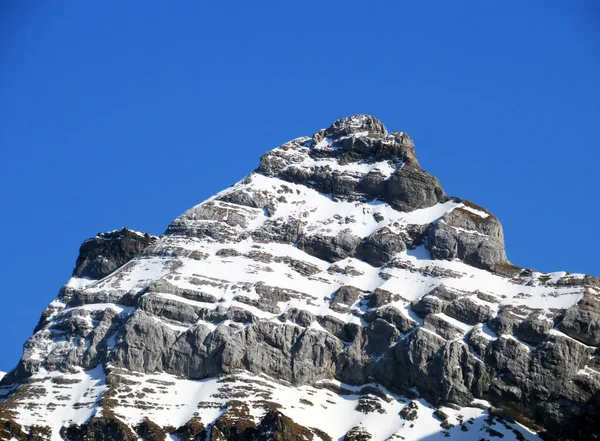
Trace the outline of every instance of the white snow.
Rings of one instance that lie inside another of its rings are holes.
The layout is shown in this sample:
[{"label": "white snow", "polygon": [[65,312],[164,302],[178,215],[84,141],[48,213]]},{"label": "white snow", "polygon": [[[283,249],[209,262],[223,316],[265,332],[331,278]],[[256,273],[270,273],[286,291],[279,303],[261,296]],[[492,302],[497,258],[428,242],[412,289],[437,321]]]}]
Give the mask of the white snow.
[{"label": "white snow", "polygon": [[331,143],[332,140],[329,138],[325,138],[312,146],[312,149],[316,151],[330,151],[335,150]]},{"label": "white snow", "polygon": [[67,281],[66,286],[76,289],[82,289],[96,282],[97,281],[86,278],[82,278],[72,277]]},{"label": "white snow", "polygon": [[120,314],[122,313],[129,314],[133,313],[135,309],[134,307],[127,307],[113,303],[96,303],[94,304],[88,304],[75,307],[68,308],[63,310],[60,314],[64,314],[70,311],[80,309],[80,310],[95,311],[100,310],[111,309]]},{"label": "white snow", "polygon": [[[167,374],[138,375],[123,375],[128,381],[126,390],[132,392],[119,394],[119,405],[113,409],[115,413],[129,423],[135,424],[142,420],[145,416],[162,426],[168,425],[179,427],[196,415],[200,416],[203,422],[209,423],[215,420],[223,411],[221,407],[225,400],[214,397],[222,385],[217,378],[213,378],[199,381],[185,380]],[[199,402],[218,402],[219,406],[198,408]],[[143,399],[144,404],[143,408],[139,407],[139,397]]]},{"label": "white snow", "polygon": [[483,218],[485,218],[489,217],[489,214],[481,210],[479,210],[473,207],[463,204],[461,204],[460,207],[463,210],[468,211],[479,216]]},{"label": "white snow", "polygon": [[[395,395],[380,386],[373,384],[388,400],[382,400],[370,394],[369,398],[377,402],[380,410],[362,412],[357,409],[361,396],[358,392],[362,387],[350,386],[334,381],[327,381],[311,386],[292,387],[265,376],[255,376],[248,373],[241,373],[233,377],[227,377],[225,381],[215,378],[198,381],[184,380],[165,374],[127,376],[127,394],[119,394],[119,405],[113,409],[118,416],[130,424],[135,424],[147,417],[161,426],[168,425],[178,427],[195,415],[207,426],[228,409],[225,405],[234,393],[250,407],[250,415],[257,423],[267,411],[263,404],[265,399],[280,406],[279,410],[298,424],[322,430],[334,439],[341,439],[353,427],[359,426],[371,433],[373,441],[403,438],[416,441],[427,437],[442,440],[443,435],[439,420],[433,413],[435,409],[423,400],[415,401],[419,418],[413,422],[405,420],[397,415],[409,403],[404,397]],[[444,412],[449,415],[449,422],[460,425],[460,420],[469,426],[465,433],[458,426],[454,429],[462,434],[461,439],[477,441],[480,437],[488,412],[476,407],[464,407],[459,410],[443,408]],[[493,428],[508,436],[510,440],[514,439],[513,429],[518,429],[527,440],[537,439],[531,433],[517,425],[497,425]],[[325,386],[328,384],[345,389],[350,392],[340,396]],[[485,401],[477,400],[473,403],[483,408]],[[144,405],[142,410],[136,403],[141,399]]]},{"label": "white snow", "polygon": [[[98,403],[106,387],[104,375],[101,367],[89,371],[81,371],[75,374],[55,372],[42,372],[34,376],[37,385],[46,392],[35,392],[30,397],[22,399],[18,402],[20,406],[17,419],[21,425],[46,425],[52,428],[52,441],[63,441],[58,432],[61,426],[73,424],[82,424],[98,412]],[[62,382],[55,381],[56,378],[60,378]]]},{"label": "white snow", "polygon": [[396,268],[385,269],[385,272],[393,276],[381,287],[405,296],[410,292],[409,300],[418,298],[435,287],[443,284],[447,287],[467,293],[473,293],[477,291],[495,296],[500,299],[500,305],[509,304],[520,305],[535,309],[565,309],[577,303],[583,295],[583,290],[581,286],[565,287],[548,286],[536,283],[519,284],[510,279],[467,265],[460,261],[446,261],[421,259],[410,252],[399,254],[399,258],[415,269],[419,269],[426,272],[435,268],[450,271],[450,277],[438,277],[424,276],[420,273]]}]

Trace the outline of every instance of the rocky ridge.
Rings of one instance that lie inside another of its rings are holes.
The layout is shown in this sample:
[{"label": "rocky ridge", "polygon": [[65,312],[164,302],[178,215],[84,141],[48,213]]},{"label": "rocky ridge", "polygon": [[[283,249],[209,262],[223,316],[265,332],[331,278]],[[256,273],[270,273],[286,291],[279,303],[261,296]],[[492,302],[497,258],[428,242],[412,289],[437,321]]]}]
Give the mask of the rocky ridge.
[{"label": "rocky ridge", "polygon": [[44,313],[16,368],[0,381],[0,440],[85,439],[280,440],[494,439],[593,439],[600,434],[600,387],[600,281],[592,276],[562,273],[545,274],[512,265],[506,258],[501,223],[491,213],[469,201],[447,196],[438,180],[419,166],[412,141],[405,132],[388,132],[382,122],[364,114],[339,120],[310,137],[297,138],[263,155],[257,169],[242,181],[180,215],[160,238],[125,230],[101,234],[83,243],[74,273]]}]

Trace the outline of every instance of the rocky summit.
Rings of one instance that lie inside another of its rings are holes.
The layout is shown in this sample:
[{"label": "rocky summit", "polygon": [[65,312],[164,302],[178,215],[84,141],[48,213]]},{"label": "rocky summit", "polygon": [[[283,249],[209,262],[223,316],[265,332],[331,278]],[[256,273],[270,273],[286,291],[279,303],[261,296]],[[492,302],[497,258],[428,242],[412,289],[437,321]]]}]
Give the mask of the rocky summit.
[{"label": "rocky summit", "polygon": [[339,120],[310,136],[294,139],[263,155],[256,170],[238,183],[183,213],[158,237],[125,229],[101,234],[83,243],[73,274],[43,314],[18,363],[0,382],[0,440],[291,441],[480,440],[593,440],[600,436],[600,279],[563,272],[546,274],[512,265],[505,254],[502,226],[492,213],[470,201],[447,195],[437,178],[420,167],[411,138],[405,132],[389,132],[380,120],[364,114]]}]

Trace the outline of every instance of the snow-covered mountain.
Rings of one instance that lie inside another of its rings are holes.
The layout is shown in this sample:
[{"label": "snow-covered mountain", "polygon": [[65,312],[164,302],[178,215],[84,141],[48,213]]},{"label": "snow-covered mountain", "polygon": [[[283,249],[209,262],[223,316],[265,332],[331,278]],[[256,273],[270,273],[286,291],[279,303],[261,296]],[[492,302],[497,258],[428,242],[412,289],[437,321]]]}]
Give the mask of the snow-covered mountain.
[{"label": "snow-covered mountain", "polygon": [[403,132],[388,133],[382,122],[369,115],[352,115],[309,137],[297,138],[263,155],[258,168],[243,180],[180,215],[159,238],[125,229],[104,233],[83,243],[74,273],[44,313],[16,368],[0,381],[0,440],[323,440],[480,440],[595,439],[600,433],[600,279],[564,272],[545,274],[512,265],[505,256],[502,228],[496,216],[471,202],[446,195],[437,179],[420,168],[411,139]]}]

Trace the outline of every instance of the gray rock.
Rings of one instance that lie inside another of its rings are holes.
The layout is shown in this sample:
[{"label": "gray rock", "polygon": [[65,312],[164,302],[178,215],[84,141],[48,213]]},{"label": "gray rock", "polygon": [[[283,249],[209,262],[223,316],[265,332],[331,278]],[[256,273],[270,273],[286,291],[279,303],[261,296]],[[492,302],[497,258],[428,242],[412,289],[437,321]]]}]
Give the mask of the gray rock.
[{"label": "gray rock", "polygon": [[278,219],[274,220],[268,220],[260,227],[251,233],[253,240],[260,243],[278,242],[285,243],[292,243],[296,242],[302,233],[305,225],[305,223],[297,219],[289,218],[285,220]]},{"label": "gray rock", "polygon": [[332,316],[318,316],[317,319],[318,323],[325,329],[336,337],[345,342],[352,342],[356,336],[357,332],[356,328],[346,324],[342,321]]},{"label": "gray rock", "polygon": [[175,295],[187,299],[200,302],[211,303],[215,303],[217,300],[216,296],[197,290],[183,289],[178,287],[163,279],[159,279],[148,286],[146,290],[149,293],[165,293]]},{"label": "gray rock", "polygon": [[397,341],[400,336],[400,333],[396,327],[387,321],[380,318],[377,318],[370,322],[366,328],[365,333],[366,339],[365,352],[370,355],[379,355],[386,351],[391,345]]},{"label": "gray rock", "polygon": [[321,272],[320,268],[313,264],[300,260],[294,259],[287,256],[283,257],[277,256],[272,259],[276,262],[282,262],[288,265],[292,269],[297,272],[305,276],[311,276],[320,272]]},{"label": "gray rock", "polygon": [[411,211],[422,208],[427,208],[445,200],[445,194],[438,180],[433,176],[416,167],[410,166],[405,166],[395,171],[387,182],[385,193],[385,200],[394,208],[401,211]]},{"label": "gray rock", "polygon": [[416,168],[420,168],[414,148],[414,143],[407,133],[403,132],[392,132],[388,137],[382,138],[375,154],[375,156],[378,160],[387,159],[391,159],[395,160],[400,159],[402,164]]},{"label": "gray rock", "polygon": [[406,240],[404,236],[394,232],[388,227],[384,227],[377,230],[369,236],[360,244],[356,250],[356,257],[374,266],[380,266],[391,260],[395,254],[406,250]]},{"label": "gray rock", "polygon": [[515,335],[522,341],[535,345],[541,343],[547,339],[550,331],[554,326],[554,321],[543,316],[542,314],[534,312],[528,316],[525,320],[521,322],[515,331]]},{"label": "gray rock", "polygon": [[259,282],[254,285],[255,292],[259,295],[261,303],[277,304],[279,302],[284,302],[288,301],[292,299],[301,299],[306,297],[306,295],[300,292],[289,289],[266,285],[264,282]]},{"label": "gray rock", "polygon": [[488,346],[484,359],[487,365],[493,366],[494,371],[501,375],[501,382],[496,379],[494,388],[498,388],[502,385],[515,386],[525,382],[532,364],[532,355],[530,351],[526,346],[511,338],[500,337]]},{"label": "gray rock", "polygon": [[345,173],[337,170],[333,170],[328,166],[314,168],[310,174],[305,178],[301,172],[294,176],[294,181],[309,186],[319,192],[324,194],[331,195],[334,199],[351,200],[360,200],[360,194],[356,192],[360,181],[360,175],[353,173]]},{"label": "gray rock", "polygon": [[312,323],[316,321],[316,317],[308,311],[301,310],[296,308],[292,308],[285,313],[280,316],[280,320],[284,321],[288,320],[300,326],[309,327]]},{"label": "gray rock", "polygon": [[315,429],[309,430],[309,429],[296,423],[290,418],[277,411],[270,410],[263,418],[257,428],[257,436],[251,440],[262,441],[303,441],[315,439],[313,433],[318,431]]},{"label": "gray rock", "polygon": [[139,309],[144,311],[149,314],[159,317],[187,324],[194,324],[199,318],[201,308],[190,304],[168,299],[152,294],[146,294],[140,300],[139,305]]},{"label": "gray rock", "polygon": [[[367,381],[368,375],[368,369],[370,361],[370,356],[366,353],[365,348],[367,344],[367,337],[361,326],[355,328],[357,333],[349,346],[335,358],[336,370],[336,378],[343,382],[350,384],[363,384]],[[373,345],[381,344],[381,340],[375,335]],[[375,349],[382,349],[382,345]]]},{"label": "gray rock", "polygon": [[228,248],[220,248],[215,254],[216,256],[223,257],[235,257],[241,255],[241,253],[234,249]]},{"label": "gray rock", "polygon": [[263,311],[268,312],[274,314],[279,314],[281,311],[279,307],[276,302],[270,301],[265,299],[265,300],[250,298],[246,296],[242,295],[236,295],[232,300],[249,305],[255,307]]},{"label": "gray rock", "polygon": [[482,357],[487,349],[488,346],[491,342],[490,335],[486,335],[481,326],[477,326],[465,336],[465,341],[471,349],[477,356]]},{"label": "gray rock", "polygon": [[126,228],[120,230],[106,233],[100,233],[94,238],[85,240],[80,248],[73,275],[75,277],[87,278],[97,280],[102,279],[129,261],[149,245],[158,239],[146,233],[140,234]]},{"label": "gray rock", "polygon": [[[312,169],[305,168],[301,166],[291,165],[280,172],[278,176],[281,179],[285,181],[297,184],[308,184],[311,180],[315,171]],[[320,185],[322,186],[327,185],[321,181]],[[325,193],[328,193],[329,188],[325,188]]]},{"label": "gray rock", "polygon": [[429,378],[433,380],[432,383],[426,384],[425,393],[435,396],[434,402],[449,402],[464,406],[468,405],[473,401],[474,395],[480,396],[488,388],[489,380],[485,365],[471,354],[466,345],[461,341],[448,342],[436,355],[429,366]]},{"label": "gray rock", "polygon": [[460,338],[465,334],[464,330],[452,324],[446,320],[439,316],[434,314],[428,314],[424,320],[423,327],[435,333],[443,338],[447,340],[451,340],[455,339]]},{"label": "gray rock", "polygon": [[408,421],[415,421],[418,417],[418,405],[415,401],[411,401],[404,407],[403,407],[399,414],[402,418]]},{"label": "gray rock", "polygon": [[386,181],[387,177],[380,171],[376,169],[371,171],[366,175],[362,178],[357,186],[357,190],[371,198],[377,197],[380,195],[382,195],[385,190],[386,186]]},{"label": "gray rock", "polygon": [[488,321],[488,326],[498,335],[509,334],[514,335],[522,319],[518,313],[521,312],[510,306],[500,306],[497,316]]},{"label": "gray rock", "polygon": [[533,361],[530,375],[536,380],[536,388],[544,388],[557,394],[571,393],[568,389],[562,382],[558,382],[554,379],[561,378],[574,378],[577,374],[588,362],[594,350],[566,337],[558,335],[551,335],[548,339],[539,345],[533,353]]},{"label": "gray rock", "polygon": [[400,296],[389,291],[378,288],[368,296],[368,301],[367,306],[370,308],[378,308],[392,302],[399,300]]},{"label": "gray rock", "polygon": [[[225,320],[231,320],[231,321],[243,324],[249,324],[254,323],[259,321],[258,317],[257,317],[249,311],[239,307],[234,306],[227,308],[226,313],[222,316],[215,314],[212,320],[218,322]],[[219,309],[217,307],[217,312]]]},{"label": "gray rock", "polygon": [[363,155],[369,155],[374,152],[377,141],[372,138],[363,136],[359,137],[350,136],[346,136],[339,139],[335,140],[333,145],[340,148],[345,151],[352,152]]},{"label": "gray rock", "polygon": [[212,333],[208,327],[202,325],[195,325],[186,332],[177,336],[172,346],[164,356],[164,371],[176,375],[181,375],[191,379],[200,379],[221,374],[223,362],[222,353],[227,343],[231,340],[231,336],[238,333],[239,329],[229,326],[220,326]]},{"label": "gray rock", "polygon": [[123,290],[114,289],[110,290],[89,291],[81,290],[77,290],[73,292],[71,297],[67,304],[68,307],[74,307],[89,304],[112,303],[128,306],[134,306],[137,302],[137,297],[136,293],[127,292]]},{"label": "gray rock", "polygon": [[207,237],[224,243],[236,241],[240,239],[240,235],[248,236],[249,232],[241,230],[246,230],[250,222],[263,215],[263,211],[253,208],[243,206],[221,201],[209,201],[189,209],[172,222],[168,227],[165,233],[166,236],[185,236],[203,238]]},{"label": "gray rock", "polygon": [[473,325],[485,322],[492,317],[492,312],[489,306],[478,303],[470,298],[464,297],[453,301],[445,308],[444,313],[449,316],[454,318],[469,325]]},{"label": "gray rock", "polygon": [[349,311],[350,307],[366,294],[365,292],[355,287],[351,286],[342,286],[337,290],[333,293],[330,305],[330,308],[335,311],[344,313]]},{"label": "gray rock", "polygon": [[311,140],[307,137],[301,137],[293,140],[283,145],[278,149],[272,150],[264,154],[260,159],[259,166],[256,171],[267,176],[275,176],[280,174],[288,167],[296,163],[300,163],[306,158],[304,145]]},{"label": "gray rock", "polygon": [[437,297],[430,295],[426,295],[420,299],[411,303],[411,307],[414,312],[418,315],[423,318],[430,314],[433,314],[443,312],[447,303],[443,301]]},{"label": "gray rock", "polygon": [[227,193],[218,199],[222,201],[244,206],[255,208],[262,208],[266,206],[269,201],[266,192],[251,191],[245,190],[232,191],[234,192]]},{"label": "gray rock", "polygon": [[177,341],[178,333],[172,329],[153,319],[152,316],[138,308],[126,323],[123,333],[122,340],[117,349],[115,356],[115,362],[117,366],[126,368],[133,371],[150,372],[165,370],[165,363],[169,350]]},{"label": "gray rock", "polygon": [[242,332],[235,333],[227,343],[222,355],[224,372],[230,372],[236,369],[245,369],[253,373],[260,373],[288,381],[294,384],[304,384],[330,377],[335,373],[335,360],[343,348],[343,344],[336,338],[327,333],[309,329],[304,329],[289,325],[278,325],[271,322],[262,321],[246,327]]},{"label": "gray rock", "polygon": [[462,295],[465,294],[449,288],[442,284],[438,286],[428,293],[428,295],[436,297],[444,301],[449,302],[453,301],[457,299]]},{"label": "gray rock", "polygon": [[500,222],[486,210],[467,201],[468,206],[487,215],[483,217],[468,210],[460,207],[443,216],[429,231],[427,239],[427,246],[433,259],[460,259],[468,264],[479,268],[490,269],[495,265],[507,263],[504,247],[504,240],[502,228]]},{"label": "gray rock", "polygon": [[405,334],[411,331],[417,326],[416,322],[408,317],[395,307],[391,306],[385,306],[385,307],[369,310],[363,315],[363,319],[368,323],[381,319],[391,324],[398,329],[401,333]]},{"label": "gray rock", "polygon": [[324,137],[334,138],[338,138],[362,132],[367,132],[368,136],[379,137],[387,135],[387,130],[381,121],[370,115],[358,114],[335,121],[324,133]]},{"label": "gray rock", "polygon": [[330,262],[334,262],[353,256],[357,247],[362,240],[353,234],[350,229],[344,229],[335,236],[327,236],[315,235],[311,236],[303,235],[299,238],[297,244],[298,248],[313,256]]},{"label": "gray rock", "polygon": [[592,310],[585,310],[575,306],[567,310],[562,321],[559,326],[560,330],[571,337],[584,343],[589,345],[596,346],[600,345],[600,314]]},{"label": "gray rock", "polygon": [[424,379],[428,378],[428,365],[446,342],[442,338],[419,327],[415,332],[411,333],[407,338],[400,340],[381,361],[374,366],[373,375],[380,383],[394,389],[401,388],[410,388],[416,385],[421,385]]}]

